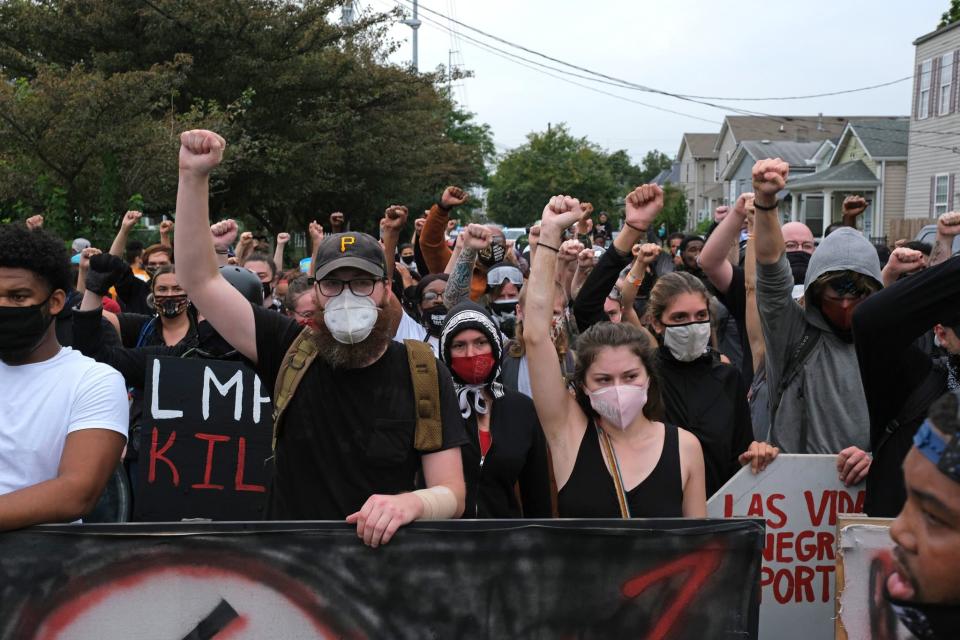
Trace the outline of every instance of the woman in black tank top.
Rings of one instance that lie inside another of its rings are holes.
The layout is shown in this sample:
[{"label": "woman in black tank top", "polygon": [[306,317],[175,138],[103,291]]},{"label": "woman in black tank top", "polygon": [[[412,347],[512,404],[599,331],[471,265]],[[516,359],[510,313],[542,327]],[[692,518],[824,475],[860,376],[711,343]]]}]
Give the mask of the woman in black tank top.
[{"label": "woman in black tank top", "polygon": [[[540,239],[526,288],[525,335],[534,404],[548,442],[559,494],[558,504],[560,517],[706,517],[703,456],[698,440],[685,430],[660,422],[663,411],[660,380],[647,333],[630,325],[599,322],[580,335],[577,344],[577,362],[574,378],[575,396],[568,393],[549,339],[557,249],[563,232],[584,214],[577,199],[557,195],[544,210]],[[659,187],[645,186],[628,195],[626,224],[609,250],[626,257],[661,207]]]}]

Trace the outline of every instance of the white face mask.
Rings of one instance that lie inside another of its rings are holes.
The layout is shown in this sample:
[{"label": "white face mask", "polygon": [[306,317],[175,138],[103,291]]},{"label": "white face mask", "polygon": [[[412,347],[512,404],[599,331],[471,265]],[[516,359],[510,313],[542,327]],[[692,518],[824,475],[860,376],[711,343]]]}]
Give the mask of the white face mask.
[{"label": "white face mask", "polygon": [[379,309],[369,296],[357,296],[346,286],[340,295],[330,299],[326,304],[323,315],[325,325],[337,341],[346,344],[355,344],[361,342],[369,336],[378,318]]},{"label": "white face mask", "polygon": [[710,320],[674,326],[666,325],[664,333],[664,344],[678,361],[688,362],[695,360],[706,352],[711,334]]},{"label": "white face mask", "polygon": [[594,391],[585,390],[586,394],[590,400],[592,408],[612,425],[624,431],[642,410],[647,402],[648,387],[649,383],[640,386],[636,385],[617,385],[604,387]]}]

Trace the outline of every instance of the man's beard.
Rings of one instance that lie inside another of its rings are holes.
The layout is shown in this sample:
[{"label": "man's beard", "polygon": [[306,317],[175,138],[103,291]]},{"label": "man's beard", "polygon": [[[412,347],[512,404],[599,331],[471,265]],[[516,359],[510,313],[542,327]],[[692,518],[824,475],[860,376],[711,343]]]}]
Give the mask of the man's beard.
[{"label": "man's beard", "polygon": [[322,310],[318,308],[318,312],[312,324],[313,334],[312,338],[318,348],[318,355],[335,369],[356,369],[368,366],[383,354],[396,333],[402,311],[398,302],[394,296],[388,294],[387,305],[379,308],[377,320],[369,335],[361,342],[353,344],[345,344],[335,339],[323,320]]}]

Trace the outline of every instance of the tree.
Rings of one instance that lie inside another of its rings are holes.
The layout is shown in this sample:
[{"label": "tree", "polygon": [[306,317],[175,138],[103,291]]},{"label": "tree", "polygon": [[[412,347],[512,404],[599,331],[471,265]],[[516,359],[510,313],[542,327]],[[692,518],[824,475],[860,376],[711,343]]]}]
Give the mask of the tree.
[{"label": "tree", "polygon": [[177,133],[187,128],[214,128],[229,141],[224,163],[212,178],[211,215],[238,217],[272,232],[305,228],[308,221],[335,210],[346,211],[354,228],[373,230],[385,204],[433,199],[444,184],[482,185],[492,153],[490,130],[456,107],[437,87],[444,79],[439,73],[423,74],[385,62],[392,49],[385,31],[399,13],[367,13],[349,27],[329,18],[347,0],[154,0],[145,3],[132,0],[9,0],[0,9],[0,147],[0,217],[47,211],[51,202],[61,203],[63,236],[89,227],[111,235],[130,196],[141,194],[146,213],[170,213],[175,205]]},{"label": "tree", "polygon": [[651,181],[664,170],[669,170],[672,165],[672,160],[664,153],[655,149],[648,152],[644,157],[641,162],[643,169],[639,176],[640,180],[639,184],[647,183]]},{"label": "tree", "polygon": [[940,23],[938,24],[938,28],[946,26],[960,20],[960,0],[951,0],[948,11],[947,11],[942,14]]},{"label": "tree", "polygon": [[528,134],[526,143],[508,153],[500,160],[495,174],[491,177],[488,198],[488,209],[491,219],[508,226],[524,226],[539,218],[543,207],[552,195],[567,194],[592,203],[597,211],[607,210],[613,216],[622,208],[622,199],[627,192],[639,184],[636,180],[641,170],[631,164],[625,150],[610,154],[585,138],[574,137],[564,123],[541,132]]},{"label": "tree", "polygon": [[654,229],[659,228],[661,224],[665,225],[667,234],[678,231],[683,231],[686,227],[688,212],[688,207],[684,190],[668,182],[664,187],[664,207],[654,222]]}]

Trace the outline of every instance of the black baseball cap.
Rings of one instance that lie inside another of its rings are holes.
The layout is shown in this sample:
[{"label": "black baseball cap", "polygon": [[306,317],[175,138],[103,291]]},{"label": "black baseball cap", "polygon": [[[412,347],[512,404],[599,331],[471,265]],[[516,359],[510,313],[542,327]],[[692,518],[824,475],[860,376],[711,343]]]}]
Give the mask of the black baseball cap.
[{"label": "black baseball cap", "polygon": [[386,272],[386,266],[384,253],[378,241],[368,234],[357,232],[347,232],[326,235],[318,248],[315,262],[315,280],[321,280],[338,268],[350,267],[362,270],[380,279],[384,279]]}]

